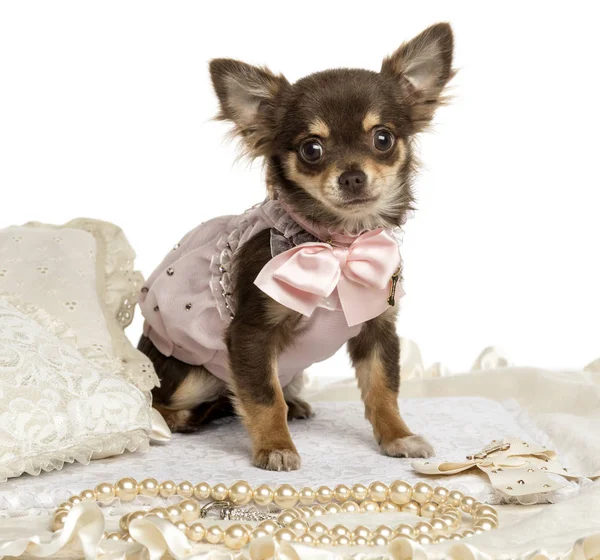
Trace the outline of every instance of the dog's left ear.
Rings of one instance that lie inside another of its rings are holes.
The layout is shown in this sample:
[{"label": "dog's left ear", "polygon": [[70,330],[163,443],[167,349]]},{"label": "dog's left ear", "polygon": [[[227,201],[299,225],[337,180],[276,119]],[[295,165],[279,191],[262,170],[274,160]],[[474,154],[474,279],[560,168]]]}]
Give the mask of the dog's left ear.
[{"label": "dog's left ear", "polygon": [[289,82],[281,75],[277,76],[265,68],[259,68],[233,59],[215,59],[210,62],[210,72],[214,88],[219,100],[221,111],[217,118],[224,120],[229,120],[235,124],[235,132],[241,136],[251,157],[265,156],[269,151],[269,143],[272,138],[275,125],[277,100],[285,88],[289,86]]},{"label": "dog's left ear", "polygon": [[429,124],[437,107],[445,101],[442,95],[445,86],[455,73],[452,68],[453,46],[453,34],[449,23],[439,23],[430,27],[408,42],[401,45],[391,56],[384,59],[382,66],[381,73],[394,79],[398,85],[401,102],[409,106],[415,132],[420,132]]}]

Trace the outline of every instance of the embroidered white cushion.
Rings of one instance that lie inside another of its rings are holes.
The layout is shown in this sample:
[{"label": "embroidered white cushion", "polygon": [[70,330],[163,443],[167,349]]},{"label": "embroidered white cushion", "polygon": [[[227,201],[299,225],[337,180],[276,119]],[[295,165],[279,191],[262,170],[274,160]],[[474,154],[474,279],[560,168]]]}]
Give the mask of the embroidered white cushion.
[{"label": "embroidered white cushion", "polygon": [[141,274],[133,269],[134,252],[120,228],[110,223],[81,218],[60,226],[35,223],[0,230],[0,293],[10,293],[43,309],[72,328],[77,337],[79,347],[86,356],[120,360],[123,365],[122,375],[145,392],[159,383],[150,361],[132,346],[122,330],[131,322],[138,292],[143,280]]},{"label": "embroidered white cushion", "polygon": [[14,304],[0,296],[0,481],[25,473],[36,475],[42,470],[46,471],[62,468],[64,462],[78,461],[87,464],[94,454],[101,457],[146,447],[151,423],[150,410],[144,393],[117,374],[120,366],[117,360],[108,361],[103,357],[85,357],[76,349],[74,332],[60,321],[32,305]]}]

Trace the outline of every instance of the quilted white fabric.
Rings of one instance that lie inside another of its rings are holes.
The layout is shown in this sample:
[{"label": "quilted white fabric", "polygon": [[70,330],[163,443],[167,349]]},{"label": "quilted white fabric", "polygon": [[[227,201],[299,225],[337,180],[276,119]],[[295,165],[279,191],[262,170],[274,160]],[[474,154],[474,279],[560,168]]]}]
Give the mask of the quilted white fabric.
[{"label": "quilted white fabric", "polygon": [[42,470],[60,469],[64,462],[76,461],[87,463],[93,454],[104,455],[121,452],[126,448],[132,450],[145,445],[150,427],[150,412],[145,395],[138,389],[117,375],[118,363],[110,370],[104,369],[98,362],[84,357],[75,347],[72,332],[63,324],[42,311],[28,306],[20,306],[21,311],[0,297],[0,481],[19,475],[24,472],[36,475]]},{"label": "quilted white fabric", "polygon": [[[165,480],[217,483],[245,480],[254,485],[288,483],[298,486],[306,485],[350,483],[400,479],[414,482],[424,477],[410,467],[411,460],[386,457],[379,453],[369,424],[364,418],[363,403],[318,403],[315,417],[307,421],[292,421],[290,427],[292,435],[303,461],[301,470],[291,472],[270,472],[251,467],[249,438],[239,420],[230,418],[219,421],[192,435],[175,434],[170,443],[152,446],[147,454],[131,454],[94,462],[84,469],[66,467],[59,473],[52,473],[36,479],[25,477],[0,486],[0,506],[14,516],[33,509],[54,507],[72,495],[96,486],[100,481],[114,481],[125,475],[140,479],[150,477]],[[493,439],[509,435],[544,444],[544,435],[520,424],[513,413],[500,404],[483,398],[408,399],[400,403],[404,417],[411,429],[429,438],[440,458],[464,460],[466,455],[479,450]],[[474,470],[452,477],[431,477],[432,484],[448,485],[488,502],[498,502],[499,498],[484,475]]]}]

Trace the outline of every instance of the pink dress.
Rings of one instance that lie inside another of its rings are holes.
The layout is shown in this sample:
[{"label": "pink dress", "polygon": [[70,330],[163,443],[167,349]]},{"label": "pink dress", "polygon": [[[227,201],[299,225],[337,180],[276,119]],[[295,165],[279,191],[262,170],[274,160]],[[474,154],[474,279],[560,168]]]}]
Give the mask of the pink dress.
[{"label": "pink dress", "polygon": [[[148,279],[141,293],[140,306],[145,319],[144,332],[163,355],[172,356],[190,365],[203,366],[214,375],[225,381],[229,378],[227,349],[224,340],[224,333],[235,313],[229,269],[233,255],[246,241],[265,229],[271,229],[271,248],[273,257],[304,243],[319,241],[294,220],[279,201],[268,200],[237,216],[218,217],[200,225],[185,235]],[[349,340],[360,332],[361,324],[349,326],[341,307],[337,289],[328,297],[324,297],[309,317],[302,317],[300,328],[301,333],[279,358],[278,368],[281,385],[286,386],[294,376],[313,364],[329,358]]]}]

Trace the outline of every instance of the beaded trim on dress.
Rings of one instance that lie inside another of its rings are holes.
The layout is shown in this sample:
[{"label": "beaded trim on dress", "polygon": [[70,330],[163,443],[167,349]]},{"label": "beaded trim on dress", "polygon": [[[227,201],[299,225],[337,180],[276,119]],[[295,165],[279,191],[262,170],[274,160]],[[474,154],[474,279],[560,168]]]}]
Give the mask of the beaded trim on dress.
[{"label": "beaded trim on dress", "polygon": [[[244,233],[250,224],[247,215],[260,206],[272,229],[280,233],[275,237],[282,237],[286,240],[296,241],[294,245],[312,240],[307,238],[301,241],[297,236],[303,234],[308,235],[299,224],[295,222],[279,202],[275,200],[267,200],[252,207],[244,212],[238,226],[233,231],[222,234],[217,243],[217,252],[212,258],[210,268],[211,273],[210,288],[217,305],[220,316],[227,321],[232,320],[235,314],[234,302],[232,298],[233,289],[230,266],[234,253],[240,246],[240,241]],[[286,250],[282,244],[273,244],[273,231],[271,247],[273,256],[278,253],[273,253],[274,248]]]}]

